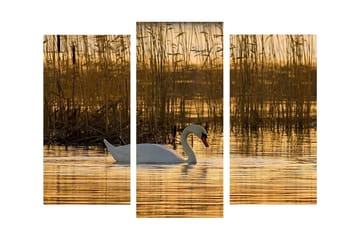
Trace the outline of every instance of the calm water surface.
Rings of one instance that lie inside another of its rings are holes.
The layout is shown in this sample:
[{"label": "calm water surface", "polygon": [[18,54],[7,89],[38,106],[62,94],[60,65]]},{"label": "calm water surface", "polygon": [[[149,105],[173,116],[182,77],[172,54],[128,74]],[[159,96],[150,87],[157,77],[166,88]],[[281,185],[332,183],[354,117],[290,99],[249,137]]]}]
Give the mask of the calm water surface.
[{"label": "calm water surface", "polygon": [[44,146],[44,204],[130,204],[130,169],[129,165],[116,165],[111,155],[102,148],[91,148],[89,149],[70,147],[65,151],[65,147],[50,147]]},{"label": "calm water surface", "polygon": [[230,200],[231,204],[316,204],[317,200],[317,178],[316,169],[317,165],[316,148],[316,129],[309,129],[301,132],[289,131],[290,132],[263,130],[257,133],[245,134],[231,134],[230,189]]},{"label": "calm water surface", "polygon": [[[182,164],[178,165],[137,165],[137,217],[223,217],[223,155],[222,134],[210,133],[208,140],[210,147],[206,149],[198,138],[194,137],[193,142],[193,148],[197,158],[197,164],[193,165]],[[179,145],[176,150],[179,154],[183,153],[181,146]],[[190,142],[191,142],[191,137],[189,137]]]}]

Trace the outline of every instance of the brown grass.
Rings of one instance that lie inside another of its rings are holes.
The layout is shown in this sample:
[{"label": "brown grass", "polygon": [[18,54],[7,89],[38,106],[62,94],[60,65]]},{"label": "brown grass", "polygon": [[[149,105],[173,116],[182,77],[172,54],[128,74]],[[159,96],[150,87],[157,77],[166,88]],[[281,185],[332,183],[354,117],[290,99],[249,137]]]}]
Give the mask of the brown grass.
[{"label": "brown grass", "polygon": [[129,142],[130,130],[130,36],[126,35],[107,36],[103,35],[90,36],[86,35],[45,35],[43,43],[44,55],[44,144],[63,144],[68,145],[72,144],[91,145],[100,143],[104,137],[117,140],[120,135]]},{"label": "brown grass", "polygon": [[291,129],[295,128],[299,129],[312,127],[316,119],[316,36],[312,35],[232,35],[230,39],[231,44],[230,49],[231,57],[230,61],[231,65],[230,75],[231,83],[231,126],[233,130],[256,130],[264,127],[277,128],[282,127]]},{"label": "brown grass", "polygon": [[213,129],[222,126],[222,96],[223,42],[222,23],[137,23],[137,122],[138,142],[156,142],[167,143],[175,126],[180,129],[190,123],[210,124]]}]

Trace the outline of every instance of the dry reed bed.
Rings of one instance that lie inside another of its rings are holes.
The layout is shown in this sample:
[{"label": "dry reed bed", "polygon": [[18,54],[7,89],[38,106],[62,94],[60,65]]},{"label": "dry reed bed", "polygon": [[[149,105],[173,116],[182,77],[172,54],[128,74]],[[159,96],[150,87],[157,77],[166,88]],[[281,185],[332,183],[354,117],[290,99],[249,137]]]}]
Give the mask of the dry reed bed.
[{"label": "dry reed bed", "polygon": [[264,127],[277,128],[285,128],[289,129],[296,128],[300,129],[313,127],[316,122],[316,35],[230,35],[230,55],[231,103],[231,127],[233,131],[253,130],[257,130]]},{"label": "dry reed bed", "polygon": [[130,130],[130,35],[98,35],[94,36],[82,35],[45,35],[43,43],[44,63],[44,144],[87,145],[100,144],[105,137],[118,141],[120,135],[129,143]]},{"label": "dry reed bed", "polygon": [[166,143],[172,140],[169,136],[173,135],[175,127],[180,130],[186,125],[191,123],[210,124],[211,128],[222,127],[222,115],[223,103],[222,99],[223,73],[223,34],[222,23],[164,23],[145,22],[147,23],[137,23],[137,138],[137,142],[153,142]]}]

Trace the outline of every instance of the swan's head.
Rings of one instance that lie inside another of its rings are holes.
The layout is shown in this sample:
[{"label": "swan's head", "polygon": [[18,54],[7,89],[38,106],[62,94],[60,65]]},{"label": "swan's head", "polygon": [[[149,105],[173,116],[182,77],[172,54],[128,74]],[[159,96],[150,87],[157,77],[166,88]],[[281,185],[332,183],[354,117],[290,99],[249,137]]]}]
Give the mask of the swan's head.
[{"label": "swan's head", "polygon": [[198,125],[191,125],[184,129],[184,131],[187,130],[190,132],[194,133],[196,136],[200,138],[205,146],[205,147],[209,147],[209,145],[207,141],[207,132],[202,126]]}]

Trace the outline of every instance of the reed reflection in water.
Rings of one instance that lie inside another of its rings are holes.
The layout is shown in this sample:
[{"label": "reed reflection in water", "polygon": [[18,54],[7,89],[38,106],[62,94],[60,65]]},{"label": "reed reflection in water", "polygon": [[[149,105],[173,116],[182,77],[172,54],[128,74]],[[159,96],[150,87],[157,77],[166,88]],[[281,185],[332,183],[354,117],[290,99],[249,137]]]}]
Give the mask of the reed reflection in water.
[{"label": "reed reflection in water", "polygon": [[230,200],[231,204],[316,204],[317,200],[317,182],[316,167],[317,163],[316,154],[316,128],[300,132],[291,131],[293,132],[264,130],[259,133],[250,133],[232,134],[231,141]]},{"label": "reed reflection in water", "polygon": [[111,155],[104,152],[104,148],[95,148],[87,149],[75,147],[69,147],[65,151],[65,147],[53,146],[52,148],[44,147],[44,204],[130,204],[130,169],[129,165],[116,165]]},{"label": "reed reflection in water", "polygon": [[[194,138],[193,149],[197,156],[197,164],[193,165],[182,164],[178,165],[137,165],[137,217],[223,217],[223,179],[222,150],[222,134],[210,133],[209,140],[210,147],[205,149],[203,145]],[[182,153],[182,148],[178,145],[177,152]]]}]

